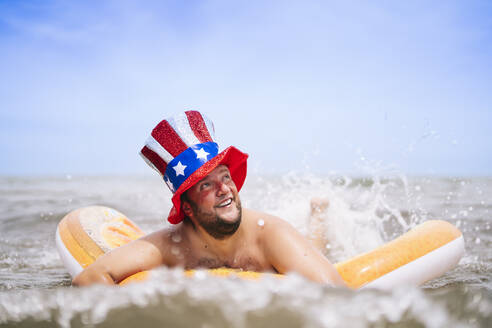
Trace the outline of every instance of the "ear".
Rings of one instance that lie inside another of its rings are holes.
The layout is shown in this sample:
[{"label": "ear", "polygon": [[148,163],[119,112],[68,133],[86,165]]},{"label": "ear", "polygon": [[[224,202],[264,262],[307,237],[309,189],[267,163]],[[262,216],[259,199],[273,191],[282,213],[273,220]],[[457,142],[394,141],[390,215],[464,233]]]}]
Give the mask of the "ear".
[{"label": "ear", "polygon": [[185,215],[185,216],[192,217],[193,213],[191,206],[188,201],[183,201],[181,205],[183,211]]}]

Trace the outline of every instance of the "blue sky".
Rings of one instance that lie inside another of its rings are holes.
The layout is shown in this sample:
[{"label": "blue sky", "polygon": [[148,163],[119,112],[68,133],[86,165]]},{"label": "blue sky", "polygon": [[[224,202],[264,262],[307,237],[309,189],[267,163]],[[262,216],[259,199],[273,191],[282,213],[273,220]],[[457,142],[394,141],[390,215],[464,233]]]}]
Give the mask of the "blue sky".
[{"label": "blue sky", "polygon": [[304,1],[300,2],[278,1],[0,1],[0,175],[153,174],[137,154],[154,125],[167,116],[185,109],[199,109],[213,120],[222,146],[234,145],[250,154],[250,170],[256,173],[279,173],[291,171],[358,173],[391,170],[405,174],[460,175],[492,175],[492,3],[488,1]]}]

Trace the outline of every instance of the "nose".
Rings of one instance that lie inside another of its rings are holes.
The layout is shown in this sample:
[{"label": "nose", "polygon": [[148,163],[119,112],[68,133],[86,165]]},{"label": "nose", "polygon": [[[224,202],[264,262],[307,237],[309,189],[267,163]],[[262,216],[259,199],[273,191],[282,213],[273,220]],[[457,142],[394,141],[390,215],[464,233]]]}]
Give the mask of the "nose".
[{"label": "nose", "polygon": [[225,183],[221,181],[218,181],[217,184],[217,195],[220,196],[229,193],[230,189],[230,187]]}]

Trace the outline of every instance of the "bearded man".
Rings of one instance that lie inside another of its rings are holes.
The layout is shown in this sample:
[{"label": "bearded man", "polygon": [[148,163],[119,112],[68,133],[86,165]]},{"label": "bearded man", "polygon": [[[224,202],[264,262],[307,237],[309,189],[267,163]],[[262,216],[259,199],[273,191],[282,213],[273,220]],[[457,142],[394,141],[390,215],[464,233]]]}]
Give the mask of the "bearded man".
[{"label": "bearded man", "polygon": [[335,268],[312,244],[284,220],[267,214],[243,208],[238,193],[245,181],[248,155],[231,146],[219,153],[215,140],[213,123],[198,111],[188,111],[161,121],[153,130],[141,152],[145,161],[161,175],[173,194],[172,200],[173,206],[167,218],[173,226],[162,229],[116,249],[102,256],[73,279],[73,285],[87,285],[95,283],[115,284],[136,273],[164,265],[168,267],[180,266],[185,269],[226,267],[251,271],[281,273],[296,272],[314,281],[335,286],[345,286],[344,282]]}]

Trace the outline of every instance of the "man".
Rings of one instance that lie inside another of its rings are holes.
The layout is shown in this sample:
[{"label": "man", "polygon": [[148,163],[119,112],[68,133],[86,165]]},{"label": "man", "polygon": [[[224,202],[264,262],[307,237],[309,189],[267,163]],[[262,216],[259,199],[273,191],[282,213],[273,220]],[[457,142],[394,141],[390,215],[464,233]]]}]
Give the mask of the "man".
[{"label": "man", "polygon": [[164,265],[171,267],[180,266],[187,269],[227,267],[253,271],[285,273],[296,272],[311,280],[336,286],[346,285],[332,264],[287,222],[270,215],[242,208],[239,193],[246,176],[246,162],[248,155],[231,146],[219,153],[212,122],[196,111],[189,111],[162,121],[155,127],[141,152],[145,161],[161,175],[173,193],[172,201],[173,206],[167,220],[176,226],[160,230],[112,251],[100,258],[72,280],[74,285],[86,285],[94,283],[115,284],[135,273]]}]

